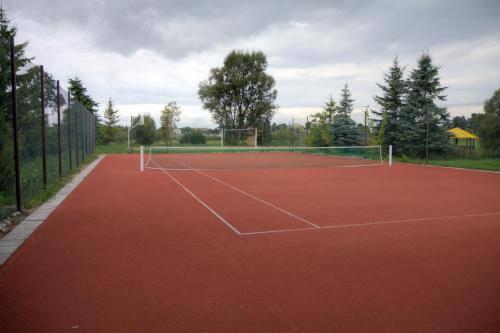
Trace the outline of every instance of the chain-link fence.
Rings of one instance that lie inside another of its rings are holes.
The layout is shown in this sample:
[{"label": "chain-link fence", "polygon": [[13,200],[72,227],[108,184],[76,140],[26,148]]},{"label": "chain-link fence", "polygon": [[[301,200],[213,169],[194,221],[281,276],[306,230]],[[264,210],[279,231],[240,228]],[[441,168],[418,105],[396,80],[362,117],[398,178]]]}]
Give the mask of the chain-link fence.
[{"label": "chain-link fence", "polygon": [[[12,69],[7,74],[12,88],[7,87],[0,92],[1,105],[0,112],[0,204],[2,208],[1,216],[10,210],[28,207],[41,200],[45,189],[57,183],[94,152],[95,140],[95,116],[60,86],[59,82],[41,66],[31,63],[21,68],[15,69],[15,75],[11,75]],[[17,139],[18,145],[17,151],[14,144]],[[8,49],[14,45],[12,39]],[[13,63],[12,52],[9,63]],[[19,159],[16,163],[16,152]]]}]

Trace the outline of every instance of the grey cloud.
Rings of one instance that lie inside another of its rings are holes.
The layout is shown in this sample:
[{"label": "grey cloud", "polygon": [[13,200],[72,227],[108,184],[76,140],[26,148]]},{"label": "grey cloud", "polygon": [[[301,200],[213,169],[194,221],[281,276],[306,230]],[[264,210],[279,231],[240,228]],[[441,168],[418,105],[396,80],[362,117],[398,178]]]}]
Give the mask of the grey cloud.
[{"label": "grey cloud", "polygon": [[[401,52],[425,49],[437,44],[499,31],[500,6],[498,1],[382,1],[200,1],[164,1],[154,0],[136,1],[132,0],[114,1],[95,0],[81,1],[53,0],[6,0],[6,5],[17,13],[62,29],[65,24],[76,25],[89,33],[98,48],[127,55],[140,48],[149,48],[172,58],[184,57],[188,54],[202,52],[222,44],[228,44],[260,34],[273,27],[299,21],[311,26],[311,32],[319,33],[323,38],[313,38],[297,41],[303,43],[289,56],[292,61],[306,64],[352,58],[360,60],[379,52],[386,52],[389,44],[399,43]],[[349,45],[345,48],[335,44],[335,39],[328,41],[329,32]]]}]

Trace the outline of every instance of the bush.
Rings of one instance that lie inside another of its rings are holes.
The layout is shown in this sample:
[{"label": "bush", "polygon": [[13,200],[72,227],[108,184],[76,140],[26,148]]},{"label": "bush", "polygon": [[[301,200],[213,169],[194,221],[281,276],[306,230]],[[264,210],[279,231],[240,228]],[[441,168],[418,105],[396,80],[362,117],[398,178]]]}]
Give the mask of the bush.
[{"label": "bush", "polygon": [[205,136],[201,131],[197,130],[189,130],[191,131],[186,131],[182,136],[180,140],[181,145],[182,144],[206,144],[207,140]]}]

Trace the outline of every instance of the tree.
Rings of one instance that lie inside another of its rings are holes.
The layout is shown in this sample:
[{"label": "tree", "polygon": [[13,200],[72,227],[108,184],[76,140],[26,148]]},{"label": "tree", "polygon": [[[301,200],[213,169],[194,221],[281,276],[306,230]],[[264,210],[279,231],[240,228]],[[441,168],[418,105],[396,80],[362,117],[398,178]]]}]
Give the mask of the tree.
[{"label": "tree", "polygon": [[180,108],[175,101],[168,103],[161,112],[161,116],[160,120],[161,124],[160,129],[161,136],[165,143],[168,145],[179,120],[181,112]]},{"label": "tree", "polygon": [[439,67],[432,65],[432,59],[429,54],[425,53],[418,60],[417,68],[412,71],[408,83],[408,93],[400,121],[401,135],[400,144],[404,153],[428,158],[430,152],[442,152],[446,147],[448,143],[448,137],[445,131],[449,116],[446,108],[442,108],[435,105],[436,100],[445,101],[446,97],[443,93],[446,87],[441,86],[439,75]]},{"label": "tree", "polygon": [[341,97],[337,111],[333,117],[332,125],[333,133],[333,143],[338,146],[347,146],[359,144],[359,132],[355,123],[350,116],[353,110],[353,104],[354,100],[351,98],[351,94],[346,83],[341,93]]},{"label": "tree", "polygon": [[[148,114],[144,114],[144,125],[138,125],[133,129],[136,142],[140,145],[149,145],[153,144],[156,140],[156,133],[157,135],[155,120]],[[139,115],[132,120],[134,124],[139,121]]]},{"label": "tree", "polygon": [[484,115],[480,120],[478,133],[480,138],[481,145],[481,149],[485,151],[489,155],[500,156],[500,89],[497,89],[491,98],[484,103]]},{"label": "tree", "polygon": [[87,89],[83,84],[81,80],[76,76],[74,78],[70,78],[68,82],[69,84],[69,90],[71,94],[72,98],[76,99],[78,101],[88,110],[95,116],[95,125],[97,130],[96,133],[96,139],[99,143],[101,140],[100,135],[101,131],[100,128],[101,124],[101,120],[98,112],[98,108],[99,104],[88,94]]},{"label": "tree", "polygon": [[214,121],[222,128],[244,128],[257,127],[264,117],[269,122],[276,110],[275,100],[277,96],[274,78],[266,73],[267,63],[266,56],[261,52],[254,52],[232,51],[227,55],[221,68],[214,68],[210,70],[209,80],[200,82],[198,94],[204,109],[209,111]]},{"label": "tree", "polygon": [[379,111],[375,110],[373,112],[375,116],[374,123],[374,129],[377,133],[378,143],[385,147],[393,145],[395,153],[399,152],[402,148],[400,144],[400,139],[402,135],[400,124],[400,116],[402,108],[404,107],[405,97],[407,93],[407,86],[404,77],[404,68],[400,67],[399,62],[397,57],[395,57],[388,73],[384,74],[384,84],[376,84],[382,91],[382,95],[377,95],[373,98],[379,107]]},{"label": "tree", "polygon": [[[14,156],[12,140],[13,140],[12,126],[11,93],[10,46],[10,38],[16,36],[17,30],[15,26],[11,25],[6,12],[0,3],[0,194],[0,202],[4,197],[9,197],[13,194],[14,186]],[[25,42],[15,45],[14,51],[16,68],[20,68],[29,64],[33,58],[26,57],[25,50],[29,43]],[[21,82],[17,82],[19,87]],[[37,140],[32,142],[39,142]]]},{"label": "tree", "polygon": [[467,129],[469,128],[468,119],[464,116],[456,116],[452,118],[451,126],[454,128],[454,127],[458,127],[463,129]]},{"label": "tree", "polygon": [[207,140],[205,135],[199,130],[189,128],[190,129],[183,132],[180,142],[182,144],[206,144]]},{"label": "tree", "polygon": [[477,113],[473,113],[468,120],[468,129],[473,133],[478,133],[479,131],[479,129],[480,123],[484,115],[484,114]]},{"label": "tree", "polygon": [[119,120],[118,111],[114,109],[113,101],[110,98],[106,107],[104,111],[104,124],[100,127],[101,135],[101,143],[107,144],[116,140],[117,132],[118,130],[116,126]]},{"label": "tree", "polygon": [[95,115],[97,115],[98,108],[99,104],[92,99],[88,93],[82,82],[79,78],[75,76],[75,78],[69,78],[69,89],[71,96],[81,103],[84,107]]},{"label": "tree", "polygon": [[323,111],[312,115],[312,121],[307,124],[309,132],[307,144],[309,146],[321,147],[325,146],[329,146],[333,143],[332,125],[335,114],[337,110],[336,104],[331,95],[323,107]]},{"label": "tree", "polygon": [[314,147],[324,147],[332,145],[333,139],[331,127],[330,116],[327,111],[322,111],[324,112],[317,113],[312,116],[312,120],[310,123],[310,133],[307,139],[307,145]]}]

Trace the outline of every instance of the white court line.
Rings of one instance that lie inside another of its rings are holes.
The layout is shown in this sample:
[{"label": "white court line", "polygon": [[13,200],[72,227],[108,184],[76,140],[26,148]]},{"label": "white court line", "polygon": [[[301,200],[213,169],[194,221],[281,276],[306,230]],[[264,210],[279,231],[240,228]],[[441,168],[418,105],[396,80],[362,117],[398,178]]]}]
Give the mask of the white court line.
[{"label": "white court line", "polygon": [[242,190],[219,179],[215,177],[209,175],[203,172],[198,169],[193,169],[188,165],[184,163],[171,158],[171,160],[192,170],[203,175],[232,189],[253,199],[262,203],[279,211],[296,219],[300,220],[300,221],[316,228],[320,228],[320,226],[309,221],[275,205],[271,203],[253,195]]},{"label": "white court line", "polygon": [[473,169],[457,167],[443,166],[439,165],[423,164],[416,163],[402,162],[393,162],[393,164],[398,164],[402,165],[406,164],[419,166],[428,167],[440,168],[449,169],[453,169],[463,171],[479,172],[483,173],[487,173],[500,174],[500,171],[486,170],[477,169]]},{"label": "white court line", "polygon": [[322,226],[318,228],[309,228],[287,229],[281,229],[265,231],[251,232],[244,232],[240,234],[242,236],[275,233],[289,232],[296,231],[313,230],[328,229],[341,228],[360,227],[377,225],[390,224],[402,223],[423,222],[435,221],[444,220],[448,220],[473,217],[492,216],[500,215],[500,211],[495,213],[469,214],[456,216],[436,217],[420,218],[385,221],[373,222],[350,224],[336,225],[326,226]]},{"label": "white court line", "polygon": [[[232,225],[225,219],[213,209],[192,192],[185,186],[168,172],[162,169],[163,172],[167,175],[173,180],[189,194],[207,209],[222,222],[234,232],[238,235],[241,235],[241,232],[236,228]],[[158,166],[156,162],[154,160],[153,163],[154,163]]]}]

